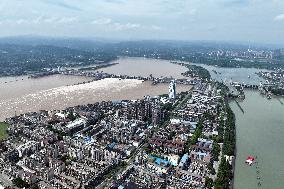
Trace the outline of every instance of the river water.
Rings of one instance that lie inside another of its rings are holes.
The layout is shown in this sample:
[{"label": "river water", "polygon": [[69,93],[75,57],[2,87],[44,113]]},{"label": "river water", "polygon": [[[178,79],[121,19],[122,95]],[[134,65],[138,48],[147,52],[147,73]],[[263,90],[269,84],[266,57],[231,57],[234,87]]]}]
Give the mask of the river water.
[{"label": "river water", "polygon": [[163,76],[177,78],[175,79],[186,78],[180,74],[187,71],[187,70],[188,69],[183,66],[179,65],[170,63],[171,62],[167,60],[153,59],[148,58],[130,57],[123,57],[118,60],[114,61],[115,62],[120,63],[113,66],[108,67],[100,69],[98,70],[103,72],[121,75],[138,76],[147,77],[151,74],[155,77],[159,77]]},{"label": "river water", "polygon": [[[234,186],[235,189],[254,189],[258,188],[269,189],[283,189],[284,187],[284,143],[283,136],[284,138],[284,106],[278,101],[282,99],[273,98],[269,100],[255,91],[246,91],[245,93],[246,97],[244,101],[239,103],[244,110],[243,114],[235,102],[231,102],[231,107],[235,114],[236,118],[236,133],[237,139],[236,143],[237,149]],[[244,163],[245,159],[250,155],[257,156],[259,169],[255,164],[250,167]],[[262,187],[258,187],[258,182],[260,181]],[[260,174],[256,174],[258,170]],[[260,180],[256,178],[260,176]],[[283,98],[281,102],[284,102]]]},{"label": "river water", "polygon": [[257,75],[255,73],[262,71],[268,71],[268,70],[252,68],[226,68],[213,66],[202,64],[193,64],[196,65],[201,66],[208,70],[210,72],[212,79],[218,80],[219,81],[223,81],[228,84],[229,83],[232,81],[234,82],[238,82],[248,84],[259,85],[260,83],[265,81]]},{"label": "river water", "polygon": [[29,79],[28,76],[8,77],[0,77],[0,98],[1,100],[18,97],[36,92],[53,88],[60,87],[66,85],[70,85],[83,82],[86,81],[91,81],[91,78],[74,76],[54,75],[51,76],[34,79]]},{"label": "river water", "polygon": [[[34,111],[44,110],[63,109],[67,107],[83,104],[99,102],[100,101],[131,99],[137,99],[142,98],[146,95],[154,96],[168,93],[168,84],[162,84],[152,85],[151,82],[144,82],[137,80],[132,80],[106,79],[78,85],[72,85],[92,80],[92,78],[72,76],[56,75],[46,77],[34,79],[30,79],[26,76],[14,77],[6,77],[0,78],[0,121],[2,121],[6,118],[23,113]],[[171,64],[169,61],[159,61],[152,59],[126,58],[122,58],[118,60],[121,65],[117,67],[114,65],[112,69],[118,69],[118,73],[122,73],[121,70],[128,70],[122,74],[138,75],[140,69],[141,71],[141,76],[149,76],[145,73],[150,70],[153,76],[164,76],[168,77],[173,76],[178,76],[187,69],[183,67]],[[177,85],[177,92],[188,91],[192,86]],[[134,66],[129,66],[130,62],[136,65]],[[168,66],[172,69],[169,72]],[[160,68],[162,63],[164,68]],[[156,65],[152,67],[151,65]]]},{"label": "river water", "polygon": [[[280,102],[284,103],[284,98],[273,98],[270,100],[263,96],[256,90],[245,90],[245,99],[239,102],[244,111],[244,114],[233,100],[230,105],[236,116],[236,146],[237,150],[235,166],[234,185],[234,189],[255,189],[259,188],[266,189],[284,189],[284,139],[284,106]],[[199,64],[195,64],[206,68],[210,73],[212,78],[221,81],[228,83],[230,80],[248,84],[256,84],[265,81],[254,73],[261,71],[269,71],[252,68],[223,68]],[[257,156],[258,162],[258,169],[256,164],[249,166],[244,163],[248,155]],[[260,181],[261,186],[257,185]]]}]

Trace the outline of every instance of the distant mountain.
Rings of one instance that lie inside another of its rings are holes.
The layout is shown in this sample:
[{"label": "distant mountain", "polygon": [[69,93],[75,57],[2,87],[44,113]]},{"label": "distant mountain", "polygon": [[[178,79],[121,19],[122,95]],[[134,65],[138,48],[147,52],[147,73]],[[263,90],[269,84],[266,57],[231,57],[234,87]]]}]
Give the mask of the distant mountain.
[{"label": "distant mountain", "polygon": [[247,42],[237,42],[215,41],[202,41],[198,40],[194,41],[187,41],[165,40],[148,40],[126,41],[114,40],[110,39],[96,38],[79,38],[57,37],[48,37],[27,35],[25,36],[20,36],[8,37],[0,38],[0,44],[5,44],[28,45],[32,46],[47,45],[53,46],[64,47],[88,51],[95,51],[101,49],[119,49],[130,48],[135,49],[140,48],[147,49],[164,49],[175,48],[173,49],[181,48],[193,51],[199,51],[216,50],[220,49],[225,50],[231,49],[236,50],[241,50],[250,48],[259,49],[257,48],[266,49],[274,49],[281,48],[281,46],[277,45],[251,43]]},{"label": "distant mountain", "polygon": [[12,44],[19,45],[40,46],[50,46],[65,47],[75,49],[90,51],[94,51],[104,47],[111,42],[103,39],[92,40],[94,39],[71,38],[58,38],[52,37],[32,36],[16,36],[14,37],[8,37],[0,38],[0,44]]}]

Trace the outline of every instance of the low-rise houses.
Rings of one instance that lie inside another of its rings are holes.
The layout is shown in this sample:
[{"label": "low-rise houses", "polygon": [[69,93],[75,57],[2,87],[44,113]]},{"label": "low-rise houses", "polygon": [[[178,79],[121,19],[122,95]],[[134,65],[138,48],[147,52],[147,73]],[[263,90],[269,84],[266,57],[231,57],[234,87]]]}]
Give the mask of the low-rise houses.
[{"label": "low-rise houses", "polygon": [[118,188],[209,188],[205,182],[206,178],[215,178],[216,171],[212,165],[216,165],[216,156],[214,148],[214,141],[223,125],[219,123],[224,119],[224,109],[222,100],[211,86],[206,83],[199,82],[193,92],[179,95],[173,100],[165,100],[164,98],[147,96],[141,100],[128,100],[112,102],[103,102],[81,106],[71,107],[61,111],[43,111],[36,113],[30,113],[14,117],[6,120],[10,124],[9,131],[9,138],[1,143],[0,172],[11,180],[20,179],[29,186],[36,185],[40,188],[93,188],[97,187]]}]

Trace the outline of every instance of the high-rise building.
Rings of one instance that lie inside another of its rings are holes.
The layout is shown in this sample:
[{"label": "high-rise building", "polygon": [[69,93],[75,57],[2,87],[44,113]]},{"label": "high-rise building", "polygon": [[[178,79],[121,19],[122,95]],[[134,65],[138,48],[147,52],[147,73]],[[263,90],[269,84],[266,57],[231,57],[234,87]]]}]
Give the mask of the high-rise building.
[{"label": "high-rise building", "polygon": [[169,87],[169,99],[175,99],[176,97],[176,84],[175,80],[172,80]]}]

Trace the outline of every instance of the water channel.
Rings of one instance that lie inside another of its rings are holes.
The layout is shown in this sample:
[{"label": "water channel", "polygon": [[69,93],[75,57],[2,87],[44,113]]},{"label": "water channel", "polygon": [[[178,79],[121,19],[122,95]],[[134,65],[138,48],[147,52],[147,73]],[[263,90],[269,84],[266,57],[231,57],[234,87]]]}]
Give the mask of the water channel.
[{"label": "water channel", "polygon": [[[234,189],[255,189],[259,188],[266,189],[284,189],[284,140],[284,106],[280,102],[284,103],[284,98],[273,98],[270,100],[263,96],[256,90],[246,90],[245,93],[246,98],[242,101],[239,102],[244,111],[244,114],[233,100],[230,105],[236,116],[236,146],[237,150],[235,166]],[[228,84],[230,80],[248,84],[259,84],[263,79],[259,78],[255,73],[262,70],[251,68],[221,68],[213,66],[201,65],[209,71],[213,79],[220,81],[227,81]],[[246,165],[244,162],[249,155],[256,157],[258,163],[251,166]]]}]

